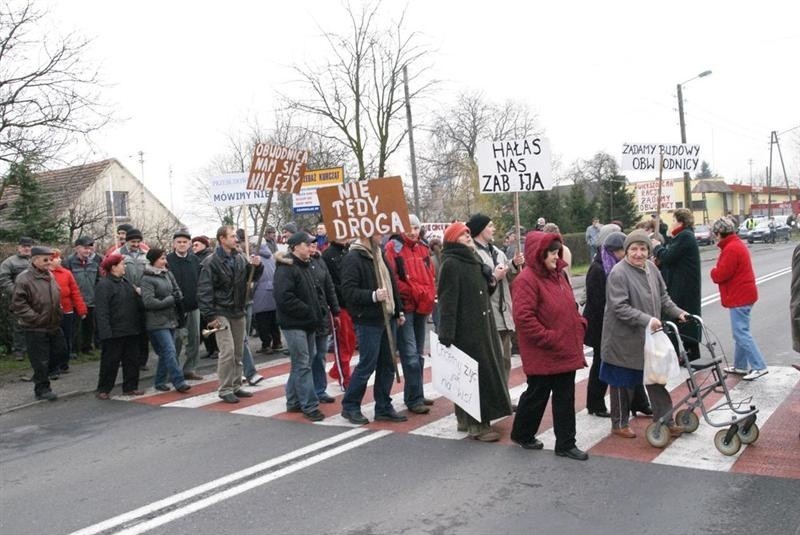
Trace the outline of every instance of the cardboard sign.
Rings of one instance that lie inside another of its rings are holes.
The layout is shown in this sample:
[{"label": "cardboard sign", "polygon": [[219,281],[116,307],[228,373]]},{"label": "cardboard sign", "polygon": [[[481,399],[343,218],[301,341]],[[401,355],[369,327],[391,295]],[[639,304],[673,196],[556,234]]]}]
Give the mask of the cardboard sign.
[{"label": "cardboard sign", "polygon": [[[268,197],[268,191],[262,190],[249,190],[246,188],[247,182],[247,173],[232,173],[210,178],[210,188],[211,204],[216,207],[220,208],[245,205],[258,204],[265,204]],[[278,201],[275,196],[272,201]]]},{"label": "cardboard sign", "polygon": [[436,334],[431,330],[430,335],[432,378],[432,383],[435,390],[456,404],[477,420],[481,422],[480,396],[478,368],[478,362],[473,359],[454,345],[446,347],[440,343]]},{"label": "cardboard sign", "polygon": [[424,230],[425,234],[424,235],[426,240],[430,241],[434,237],[438,238],[443,241],[443,235],[445,230],[449,223],[421,223],[420,230]]},{"label": "cardboard sign", "polygon": [[405,232],[410,228],[407,206],[401,177],[389,177],[365,181],[354,181],[337,186],[325,187],[316,189],[329,238],[339,242],[358,237],[370,237],[376,234],[393,234]]},{"label": "cardboard sign", "polygon": [[480,143],[477,150],[479,177],[479,186],[481,193],[494,193],[544,191],[552,189],[552,170],[550,144],[547,138],[538,138]]},{"label": "cardboard sign", "polygon": [[320,205],[316,190],[321,187],[343,184],[344,180],[344,171],[343,167],[314,170],[308,170],[303,178],[301,190],[292,196],[292,207],[293,213],[307,213],[320,211]]},{"label": "cardboard sign", "polygon": [[665,178],[662,182],[661,203],[661,210],[658,209],[658,181],[639,182],[634,184],[640,214],[641,213],[652,213],[675,209],[675,203],[672,196],[673,190],[673,180]]},{"label": "cardboard sign", "polygon": [[622,152],[621,167],[624,170],[651,171],[659,172],[659,163],[661,154],[664,154],[664,171],[670,171],[692,172],[696,170],[700,162],[699,154],[701,145],[644,143],[624,143]]},{"label": "cardboard sign", "polygon": [[302,185],[302,179],[305,174],[308,157],[308,151],[283,147],[266,143],[258,143],[255,149],[247,182],[246,188],[252,190],[266,190],[275,189],[276,191],[298,193]]}]

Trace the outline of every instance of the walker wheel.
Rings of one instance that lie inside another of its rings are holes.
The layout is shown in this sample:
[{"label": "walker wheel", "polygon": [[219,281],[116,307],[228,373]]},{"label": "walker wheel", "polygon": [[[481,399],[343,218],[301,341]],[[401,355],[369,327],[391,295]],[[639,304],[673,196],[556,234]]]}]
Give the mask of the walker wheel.
[{"label": "walker wheel", "polygon": [[699,426],[699,418],[692,410],[682,409],[676,413],[675,418],[676,424],[682,427],[685,433],[693,433]]},{"label": "walker wheel", "polygon": [[759,437],[759,428],[757,424],[753,423],[747,431],[745,432],[743,427],[740,427],[738,431],[738,436],[743,444],[751,444],[755,442]]},{"label": "walker wheel", "polygon": [[659,448],[664,448],[668,443],[670,439],[670,434],[668,426],[665,424],[661,424],[657,422],[653,422],[646,428],[646,438],[651,446]]},{"label": "walker wheel", "polygon": [[714,443],[719,452],[727,456],[735,455],[741,449],[741,440],[738,434],[734,435],[726,445],[725,440],[728,430],[726,429],[722,429],[716,433],[714,439]]}]

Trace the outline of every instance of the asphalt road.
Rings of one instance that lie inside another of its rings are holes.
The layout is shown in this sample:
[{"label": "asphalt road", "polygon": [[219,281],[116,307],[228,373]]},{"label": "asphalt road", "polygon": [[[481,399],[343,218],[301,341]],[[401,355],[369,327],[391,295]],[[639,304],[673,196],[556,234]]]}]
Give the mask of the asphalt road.
[{"label": "asphalt road", "polygon": [[[35,406],[0,416],[0,532],[20,534],[63,533],[176,533],[180,534],[277,533],[638,533],[746,533],[775,534],[800,533],[799,480],[694,469],[599,456],[583,463],[556,457],[551,450],[529,452],[521,448],[362,429],[308,425],[277,419],[113,401],[100,403],[88,395]],[[788,273],[759,285],[761,299],[754,309],[753,330],[770,366],[793,364],[788,321]],[[792,245],[751,247],[758,277],[789,267]],[[728,315],[716,301],[703,308],[703,316],[730,355]],[[704,262],[703,296],[711,296],[718,291],[707,276],[713,262]],[[800,451],[795,432],[786,449]]]}]

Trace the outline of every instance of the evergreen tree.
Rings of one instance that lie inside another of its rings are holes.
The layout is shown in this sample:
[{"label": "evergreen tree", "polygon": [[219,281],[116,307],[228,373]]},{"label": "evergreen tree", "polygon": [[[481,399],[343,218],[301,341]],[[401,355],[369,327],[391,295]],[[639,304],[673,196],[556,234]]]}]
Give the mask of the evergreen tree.
[{"label": "evergreen tree", "polygon": [[701,163],[701,167],[700,172],[696,173],[696,177],[701,179],[706,178],[711,178],[714,176],[712,171],[711,171],[709,163],[704,160]]},{"label": "evergreen tree", "polygon": [[600,196],[598,200],[600,208],[600,217],[603,222],[609,222],[613,220],[618,220],[622,222],[625,229],[630,229],[641,219],[641,215],[638,210],[638,205],[635,198],[635,193],[627,189],[628,182],[625,176],[615,174],[600,182]]},{"label": "evergreen tree", "polygon": [[563,223],[559,225],[563,233],[577,232],[584,230],[594,216],[594,204],[587,201],[584,183],[578,180],[571,188],[566,201],[565,211],[566,213]]},{"label": "evergreen tree", "polygon": [[14,201],[8,219],[11,223],[10,228],[2,230],[2,238],[8,240],[15,240],[24,235],[32,238],[39,243],[57,244],[62,243],[67,239],[63,218],[56,219],[55,204],[50,195],[42,189],[41,185],[35,180],[27,160],[19,163],[12,163],[4,180],[5,184],[15,185],[18,189],[18,196]]}]

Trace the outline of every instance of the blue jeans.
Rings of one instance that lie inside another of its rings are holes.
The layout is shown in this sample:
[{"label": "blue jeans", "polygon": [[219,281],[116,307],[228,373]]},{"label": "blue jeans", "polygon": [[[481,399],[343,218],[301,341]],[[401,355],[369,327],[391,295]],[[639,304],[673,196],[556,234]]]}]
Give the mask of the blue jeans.
[{"label": "blue jeans", "polygon": [[316,336],[314,332],[309,332],[294,329],[288,330],[282,329],[283,335],[286,340],[289,352],[291,365],[289,377],[286,386],[286,399],[287,407],[299,407],[307,414],[318,409],[319,402],[315,391],[311,368],[311,358],[316,354],[315,340]]},{"label": "blue jeans", "polygon": [[315,334],[316,351],[311,364],[315,393],[319,396],[326,392],[327,384],[327,377],[325,367],[329,335],[325,334]]},{"label": "blue jeans", "polygon": [[178,363],[174,340],[175,334],[175,329],[160,329],[148,331],[149,337],[154,350],[159,358],[154,382],[156,386],[166,384],[168,375],[174,387],[177,388],[185,384],[185,380],[181,368]]},{"label": "blue jeans", "polygon": [[731,326],[734,340],[734,367],[744,369],[762,370],[768,368],[761,353],[752,336],[750,329],[750,315],[752,306],[748,306],[736,307],[730,309]]},{"label": "blue jeans", "polygon": [[395,411],[392,406],[390,394],[394,377],[394,370],[391,353],[386,332],[383,324],[377,325],[356,324],[355,328],[359,345],[359,362],[352,374],[350,382],[342,400],[342,410],[348,412],[360,411],[361,404],[366,390],[368,381],[374,371],[376,375],[373,389],[375,402],[375,415],[390,414]]},{"label": "blue jeans", "polygon": [[421,354],[424,350],[427,316],[409,312],[405,315],[405,323],[397,328],[397,341],[404,378],[404,401],[407,407],[414,407],[423,403],[423,370],[424,364]]}]

